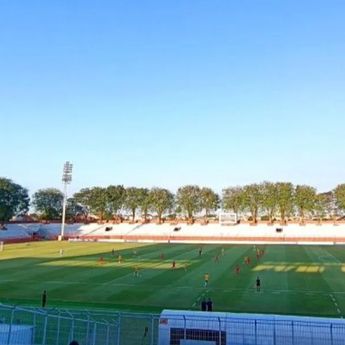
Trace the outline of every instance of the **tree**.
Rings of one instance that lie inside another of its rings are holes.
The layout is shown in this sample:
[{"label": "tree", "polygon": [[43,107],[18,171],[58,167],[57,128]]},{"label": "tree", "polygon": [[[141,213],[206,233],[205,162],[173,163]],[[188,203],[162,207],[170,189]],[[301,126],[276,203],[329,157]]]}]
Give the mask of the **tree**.
[{"label": "tree", "polygon": [[298,210],[300,218],[301,218],[301,222],[304,223],[305,219],[305,213],[307,212],[311,212],[315,210],[316,202],[316,189],[313,187],[306,185],[297,185],[295,188],[295,193],[294,198],[295,204]]},{"label": "tree", "polygon": [[283,222],[284,224],[286,220],[286,216],[293,210],[294,199],[293,197],[294,193],[294,189],[292,183],[286,182],[278,182],[280,183],[276,183],[277,191],[277,203],[282,223]]},{"label": "tree", "polygon": [[205,210],[205,216],[207,217],[209,214],[211,210],[215,210],[218,208],[219,204],[219,198],[218,194],[214,192],[211,188],[203,187],[200,192],[200,204],[201,208]]},{"label": "tree", "polygon": [[134,223],[137,208],[140,206],[141,202],[142,194],[140,188],[132,187],[128,187],[130,188],[126,188],[126,190],[124,202],[124,207],[129,210],[131,211],[132,216],[132,220]]},{"label": "tree", "polygon": [[12,180],[5,178],[0,178],[0,222],[9,221],[13,216],[27,213],[29,206],[30,199],[29,198],[27,189],[24,188],[18,184],[14,183]]},{"label": "tree", "polygon": [[[322,193],[321,192],[318,196],[319,209],[321,206],[323,209],[323,217],[327,217],[331,219],[336,220],[336,215],[337,215],[339,211],[339,207],[338,207],[335,194],[335,190],[334,190],[326,192]],[[321,200],[321,204],[320,206],[320,202]]]},{"label": "tree", "polygon": [[152,204],[151,195],[149,189],[145,188],[140,188],[139,192],[140,194],[139,202],[139,206],[141,210],[141,212],[144,217],[144,222],[148,221],[147,220],[148,212]]},{"label": "tree", "polygon": [[275,183],[264,181],[261,186],[262,192],[262,206],[263,208],[266,212],[270,223],[273,223],[274,214],[275,214],[277,207],[277,187]]},{"label": "tree", "polygon": [[87,216],[87,212],[86,208],[76,201],[75,198],[68,198],[66,208],[66,217],[69,219],[73,220],[76,218],[74,217],[83,216]]},{"label": "tree", "polygon": [[200,211],[201,209],[201,191],[199,186],[193,185],[185,185],[187,186],[180,187],[177,192],[176,196],[176,200],[177,204],[181,207],[182,211],[186,212],[189,221],[192,221],[194,213]]},{"label": "tree", "polygon": [[125,188],[121,185],[111,185],[106,188],[107,199],[107,203],[109,211],[110,213],[111,211],[112,215],[117,216],[118,211],[122,208],[125,200],[126,192]]},{"label": "tree", "polygon": [[243,187],[244,195],[244,204],[249,210],[251,214],[253,222],[254,223],[256,224],[257,222],[258,213],[262,203],[262,192],[261,188],[259,184],[250,184]]},{"label": "tree", "polygon": [[160,224],[162,219],[162,214],[166,211],[172,209],[174,204],[174,195],[168,190],[163,188],[159,188],[155,187],[150,190],[150,197],[152,210],[156,212],[158,216],[158,220]]},{"label": "tree", "polygon": [[317,194],[315,200],[315,204],[314,211],[316,216],[318,217],[319,221],[320,222],[327,214],[331,214],[332,213],[332,209],[329,213],[328,204],[329,206],[329,197],[328,193],[319,193],[321,194]]},{"label": "tree", "polygon": [[90,188],[86,188],[82,189],[77,193],[74,194],[75,200],[84,206],[87,207],[88,211],[98,216],[102,222],[105,217],[108,218],[111,216],[111,212],[109,211],[108,204],[108,199],[107,192],[106,188],[98,187],[94,187]]},{"label": "tree", "polygon": [[223,208],[228,211],[233,211],[236,215],[238,219],[238,217],[240,212],[243,210],[244,206],[244,201],[245,197],[243,188],[240,186],[237,186],[233,187],[229,187],[223,190]]},{"label": "tree", "polygon": [[63,193],[59,190],[54,188],[48,188],[46,189],[42,189],[37,191],[33,196],[33,205],[35,209],[39,214],[42,219],[47,220],[56,220],[61,218],[62,214],[63,201],[64,197]]},{"label": "tree", "polygon": [[345,184],[340,184],[335,188],[334,195],[335,193],[336,203],[337,205],[340,209],[345,210]]}]

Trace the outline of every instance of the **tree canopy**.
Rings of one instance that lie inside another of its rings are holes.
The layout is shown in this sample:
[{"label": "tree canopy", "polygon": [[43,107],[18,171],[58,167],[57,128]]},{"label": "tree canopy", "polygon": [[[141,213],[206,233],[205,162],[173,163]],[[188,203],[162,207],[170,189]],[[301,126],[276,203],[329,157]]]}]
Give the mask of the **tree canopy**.
[{"label": "tree canopy", "polygon": [[42,189],[37,191],[33,196],[33,201],[32,203],[35,209],[42,219],[47,220],[56,220],[60,219],[62,215],[63,199],[64,197],[62,192],[57,189],[53,188],[48,188],[46,189]]},{"label": "tree canopy", "polygon": [[201,191],[199,186],[195,185],[187,185],[182,187],[181,187],[177,190],[176,199],[176,203],[180,206],[182,211],[186,213],[189,220],[193,219],[194,212],[195,213],[201,210]]},{"label": "tree canopy", "polygon": [[336,202],[339,208],[340,208],[343,210],[345,210],[345,184],[339,184],[335,189],[335,193]]},{"label": "tree canopy", "polygon": [[17,215],[25,214],[28,210],[30,201],[27,189],[15,183],[11,180],[6,178],[0,178],[0,222],[4,222],[9,220],[13,217]]},{"label": "tree canopy", "polygon": [[158,218],[159,222],[161,222],[163,213],[167,211],[172,209],[174,205],[174,196],[169,190],[162,188],[161,188],[156,187],[151,189],[150,193],[151,205],[152,210],[157,213]]}]

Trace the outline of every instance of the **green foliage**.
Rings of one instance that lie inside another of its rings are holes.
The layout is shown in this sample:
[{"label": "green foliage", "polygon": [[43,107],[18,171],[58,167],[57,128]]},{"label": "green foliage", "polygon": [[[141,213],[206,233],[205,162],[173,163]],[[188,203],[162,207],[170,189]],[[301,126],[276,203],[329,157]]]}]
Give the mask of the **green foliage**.
[{"label": "green foliage", "polygon": [[111,185],[106,188],[107,207],[110,213],[116,216],[118,212],[123,206],[125,199],[126,195],[126,191],[124,187],[121,185]]},{"label": "green foliage", "polygon": [[201,208],[205,210],[205,213],[207,217],[211,211],[217,210],[218,206],[219,208],[220,199],[217,193],[215,193],[212,189],[207,187],[203,187],[200,192],[200,204]]},{"label": "green foliage", "polygon": [[84,207],[73,198],[68,198],[66,208],[66,215],[67,219],[74,220],[75,217],[80,216],[86,216],[87,214],[85,207]]},{"label": "green foliage", "polygon": [[305,216],[305,212],[312,212],[315,208],[317,199],[316,196],[316,189],[310,186],[304,185],[297,185],[295,189],[295,193],[294,198],[295,204],[299,212],[300,218],[301,216],[301,220],[303,223]]},{"label": "green foliage", "polygon": [[328,212],[329,202],[329,197],[327,194],[327,193],[316,194],[315,201],[314,212],[320,221],[326,216],[326,212]]},{"label": "green foliage", "polygon": [[0,222],[4,222],[10,220],[14,215],[24,214],[28,211],[30,199],[29,198],[27,189],[24,188],[18,184],[14,183],[12,180],[5,178],[0,178]]},{"label": "green foliage", "polygon": [[262,204],[262,190],[260,185],[258,184],[252,184],[244,186],[243,190],[244,194],[244,206],[249,210],[251,214],[252,220],[255,223],[257,223],[257,219],[259,210]]},{"label": "green foliage", "polygon": [[150,195],[151,209],[155,212],[157,213],[159,222],[161,222],[162,218],[162,215],[164,212],[172,209],[174,205],[174,195],[168,190],[163,188],[159,188],[155,187],[150,190]]},{"label": "green foliage", "polygon": [[94,214],[98,216],[102,221],[106,215],[109,219],[110,213],[108,207],[108,197],[106,188],[96,187],[91,188],[86,188],[82,189],[77,193],[73,194],[76,201],[88,208],[89,212]]},{"label": "green foliage", "polygon": [[60,219],[62,215],[63,199],[64,197],[62,192],[57,189],[53,188],[48,188],[46,189],[42,189],[37,191],[33,196],[33,205],[35,209],[43,220],[56,220]]},{"label": "green foliage", "polygon": [[277,204],[281,219],[283,222],[285,221],[287,216],[293,211],[294,201],[294,188],[292,183],[286,182],[278,182],[277,184],[276,182],[277,192]]},{"label": "green foliage", "polygon": [[187,215],[190,221],[191,220],[193,219],[194,212],[195,213],[201,210],[202,205],[201,198],[201,191],[199,186],[193,185],[185,185],[187,186],[180,187],[177,192],[176,197],[176,202]]},{"label": "green foliage", "polygon": [[238,216],[239,213],[244,209],[245,201],[245,194],[243,188],[240,186],[236,186],[234,187],[229,187],[223,190],[223,208],[228,211],[233,211]]},{"label": "green foliage", "polygon": [[265,181],[261,184],[262,196],[262,208],[266,211],[267,217],[268,218],[263,219],[262,217],[262,220],[267,220],[272,223],[276,211],[277,209],[277,187],[275,183]]},{"label": "green foliage", "polygon": [[129,210],[131,211],[132,217],[132,221],[134,221],[137,208],[139,207],[142,201],[142,192],[140,188],[132,187],[128,187],[125,192],[124,207]]},{"label": "green foliage", "polygon": [[335,189],[335,195],[337,206],[341,209],[345,210],[345,184],[339,184]]},{"label": "green foliage", "polygon": [[140,195],[139,200],[139,206],[144,217],[144,221],[146,221],[147,220],[148,212],[152,204],[151,196],[150,193],[149,189],[145,188],[140,188],[139,191]]}]

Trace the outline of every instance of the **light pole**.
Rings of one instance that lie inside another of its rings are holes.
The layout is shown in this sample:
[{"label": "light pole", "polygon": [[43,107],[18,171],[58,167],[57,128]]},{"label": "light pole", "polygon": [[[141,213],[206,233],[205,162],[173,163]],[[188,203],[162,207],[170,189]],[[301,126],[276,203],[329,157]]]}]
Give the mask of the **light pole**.
[{"label": "light pole", "polygon": [[62,180],[64,184],[64,192],[63,207],[62,216],[61,233],[58,240],[62,241],[64,238],[65,218],[66,214],[67,194],[67,185],[71,183],[72,179],[72,170],[73,166],[68,160],[64,165],[63,171]]}]

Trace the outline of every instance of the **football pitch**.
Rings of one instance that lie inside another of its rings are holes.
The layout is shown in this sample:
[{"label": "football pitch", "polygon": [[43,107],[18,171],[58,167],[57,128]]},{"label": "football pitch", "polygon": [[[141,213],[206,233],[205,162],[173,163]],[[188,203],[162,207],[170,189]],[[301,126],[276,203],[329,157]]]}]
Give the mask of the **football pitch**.
[{"label": "football pitch", "polygon": [[[214,303],[214,310],[222,311],[289,314],[342,317],[345,313],[345,248],[341,246],[293,246],[271,245],[228,245],[156,244],[76,242],[34,242],[26,244],[17,244],[5,245],[0,255],[0,303],[40,306],[41,300],[41,293],[46,288],[48,297],[48,307],[108,308],[132,311],[159,312],[164,308],[199,310],[201,299],[210,297]],[[255,281],[257,276],[261,279],[262,287],[260,292],[256,292]],[[209,285],[204,287],[204,274],[209,273]],[[264,250],[264,255],[257,260],[256,249]],[[244,257],[251,257],[250,265],[244,263]],[[236,265],[240,265],[240,274],[235,272]],[[177,267],[172,268],[174,260]],[[202,254],[198,255],[201,247]]]}]

